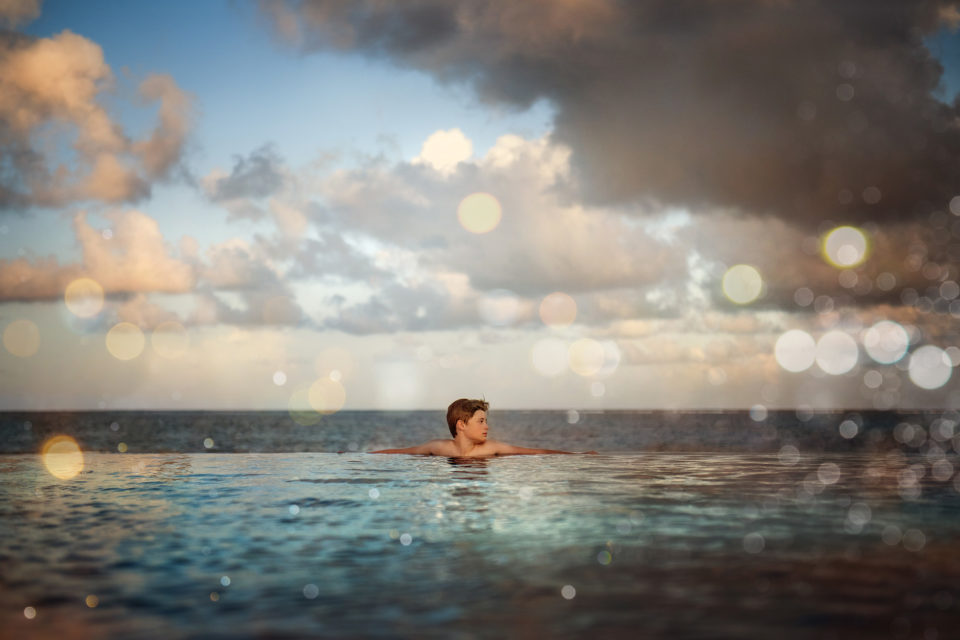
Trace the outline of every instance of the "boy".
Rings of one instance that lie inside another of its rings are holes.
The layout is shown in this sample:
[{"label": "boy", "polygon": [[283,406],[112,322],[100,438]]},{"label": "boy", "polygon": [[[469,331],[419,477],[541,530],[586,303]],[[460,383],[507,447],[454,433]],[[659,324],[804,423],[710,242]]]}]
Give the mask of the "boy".
[{"label": "boy", "polygon": [[432,440],[417,446],[400,449],[386,449],[370,453],[389,453],[435,455],[450,457],[481,457],[514,454],[569,454],[573,452],[519,447],[487,438],[488,426],[486,415],[489,404],[483,400],[461,398],[453,402],[448,408],[446,420],[453,439],[442,439]]}]

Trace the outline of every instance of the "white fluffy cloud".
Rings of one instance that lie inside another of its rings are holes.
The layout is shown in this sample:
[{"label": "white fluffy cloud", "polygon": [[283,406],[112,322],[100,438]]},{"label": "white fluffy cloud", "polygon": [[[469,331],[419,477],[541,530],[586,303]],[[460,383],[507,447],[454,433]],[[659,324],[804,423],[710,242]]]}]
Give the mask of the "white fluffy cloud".
[{"label": "white fluffy cloud", "polygon": [[[579,291],[621,287],[643,287],[675,277],[685,269],[683,258],[652,237],[642,225],[614,210],[586,208],[571,201],[564,188],[569,168],[569,152],[542,139],[530,140],[505,135],[482,159],[460,163],[456,172],[445,176],[407,163],[386,167],[379,163],[351,171],[341,170],[322,183],[321,194],[335,225],[345,233],[361,234],[416,255],[418,265],[431,270],[464,272],[477,290],[507,288],[524,294],[541,295],[557,289]],[[489,193],[499,201],[503,215],[498,227],[484,235],[472,234],[458,224],[457,209],[464,197],[476,192]]]},{"label": "white fluffy cloud", "polygon": [[473,151],[473,144],[459,128],[436,131],[427,138],[423,144],[419,155],[412,160],[413,164],[430,166],[444,176],[448,176],[456,170],[458,164],[471,158]]}]

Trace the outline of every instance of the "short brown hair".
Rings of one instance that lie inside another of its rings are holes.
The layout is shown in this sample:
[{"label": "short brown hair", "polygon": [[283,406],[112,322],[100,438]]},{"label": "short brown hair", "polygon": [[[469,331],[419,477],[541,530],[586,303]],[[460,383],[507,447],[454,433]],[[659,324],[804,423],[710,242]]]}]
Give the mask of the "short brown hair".
[{"label": "short brown hair", "polygon": [[481,399],[472,399],[462,398],[455,401],[449,405],[446,418],[448,426],[452,436],[455,437],[457,432],[456,428],[459,420],[468,421],[476,412],[481,410],[487,412],[489,403]]}]

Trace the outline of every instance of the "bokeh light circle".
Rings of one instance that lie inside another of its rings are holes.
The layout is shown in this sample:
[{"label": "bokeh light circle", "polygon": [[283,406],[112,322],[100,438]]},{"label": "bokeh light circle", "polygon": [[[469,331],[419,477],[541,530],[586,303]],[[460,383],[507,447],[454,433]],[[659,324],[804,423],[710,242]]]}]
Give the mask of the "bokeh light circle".
[{"label": "bokeh light circle", "polygon": [[183,356],[187,352],[189,345],[189,337],[185,328],[179,322],[173,321],[168,321],[162,323],[155,328],[151,337],[151,341],[154,351],[162,357],[169,359],[177,359]]},{"label": "bokeh light circle", "polygon": [[795,329],[787,331],[778,338],[774,351],[775,358],[780,367],[791,372],[802,372],[812,366],[816,358],[816,343],[811,335],[804,331]]},{"label": "bokeh light circle", "polygon": [[460,223],[466,230],[476,234],[488,233],[498,226],[502,216],[502,209],[498,199],[488,193],[474,193],[464,198],[458,206],[457,213]]},{"label": "bokeh light circle", "polygon": [[859,351],[856,341],[847,333],[837,330],[826,332],[817,342],[815,359],[818,365],[824,372],[833,375],[840,375],[848,372],[856,366],[859,356]]},{"label": "bokeh light circle", "polygon": [[866,234],[858,228],[847,226],[841,226],[830,231],[824,236],[822,244],[822,252],[825,259],[831,264],[838,267],[847,268],[856,266],[864,262],[868,256],[869,250],[869,244]]},{"label": "bokeh light circle", "polygon": [[614,374],[620,364],[622,357],[620,349],[615,341],[610,340],[606,340],[600,343],[604,352],[604,359],[602,367],[594,375],[600,377],[608,377]]},{"label": "bokeh light circle", "polygon": [[329,415],[335,413],[344,407],[346,396],[345,387],[338,381],[334,380],[329,377],[317,379],[310,387],[307,393],[307,397],[309,404],[317,413]]},{"label": "bokeh light circle", "polygon": [[878,322],[869,328],[863,335],[863,345],[869,356],[878,363],[887,364],[892,364],[902,359],[906,353],[910,342],[909,335],[905,329],[898,323],[886,320]]},{"label": "bokeh light circle", "polygon": [[14,356],[22,358],[30,357],[38,351],[40,343],[40,333],[38,327],[32,321],[24,319],[18,319],[11,322],[3,331],[3,346]]},{"label": "bokeh light circle", "polygon": [[845,420],[838,425],[838,431],[842,437],[849,440],[855,437],[859,430],[859,426],[852,420]]},{"label": "bokeh light circle", "polygon": [[531,350],[531,361],[535,370],[541,375],[548,377],[555,377],[565,372],[568,367],[568,348],[564,342],[555,338],[544,338],[534,344]]},{"label": "bokeh light circle", "polygon": [[560,328],[568,326],[573,323],[577,315],[577,305],[573,298],[567,294],[562,292],[554,292],[544,297],[540,304],[539,311],[540,319],[547,325],[556,328]]},{"label": "bokeh light circle", "polygon": [[744,264],[738,264],[728,269],[722,278],[722,287],[724,295],[734,303],[743,305],[751,303],[759,297],[763,288],[763,280],[757,269],[750,265]]},{"label": "bokeh light circle", "polygon": [[145,345],[145,336],[139,327],[129,322],[120,322],[112,327],[106,335],[106,346],[111,355],[117,359],[123,361],[132,360],[141,354]]},{"label": "bokeh light circle", "polygon": [[84,465],[84,459],[83,454],[76,440],[69,436],[63,435],[56,435],[45,442],[42,447],[41,456],[44,464],[49,473],[60,479],[70,479],[82,472]]},{"label": "bokeh light circle", "polygon": [[104,290],[98,282],[89,278],[79,278],[69,283],[65,289],[64,298],[68,310],[78,317],[85,318],[94,316],[100,312],[103,307],[104,299]]},{"label": "bokeh light circle", "polygon": [[298,424],[302,426],[310,426],[316,424],[322,419],[322,415],[312,408],[309,401],[309,387],[302,386],[297,388],[292,392],[288,402],[288,409],[291,419]]},{"label": "bokeh light circle", "polygon": [[586,377],[594,375],[603,368],[606,356],[604,346],[598,341],[588,338],[583,338],[572,343],[568,349],[568,362],[571,370],[580,375]]},{"label": "bokeh light circle", "polygon": [[937,389],[944,386],[949,380],[952,374],[952,362],[944,350],[932,345],[927,345],[919,348],[911,354],[909,362],[908,373],[911,380],[916,386],[930,390]]}]

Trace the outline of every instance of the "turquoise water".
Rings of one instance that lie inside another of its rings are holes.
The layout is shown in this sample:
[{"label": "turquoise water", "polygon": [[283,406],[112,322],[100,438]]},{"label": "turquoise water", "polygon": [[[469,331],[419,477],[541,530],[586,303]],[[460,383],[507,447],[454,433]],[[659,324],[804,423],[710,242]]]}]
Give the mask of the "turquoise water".
[{"label": "turquoise water", "polygon": [[0,507],[0,626],[7,637],[63,638],[450,637],[847,637],[948,638],[960,620],[960,482],[953,471],[960,463],[951,453],[936,468],[931,457],[893,452],[884,455],[844,454],[807,455],[639,453],[587,456],[520,456],[475,461],[362,454],[86,454],[84,472],[69,481],[49,475],[37,455],[0,455],[3,485]]}]

